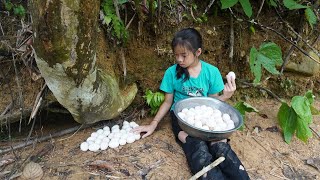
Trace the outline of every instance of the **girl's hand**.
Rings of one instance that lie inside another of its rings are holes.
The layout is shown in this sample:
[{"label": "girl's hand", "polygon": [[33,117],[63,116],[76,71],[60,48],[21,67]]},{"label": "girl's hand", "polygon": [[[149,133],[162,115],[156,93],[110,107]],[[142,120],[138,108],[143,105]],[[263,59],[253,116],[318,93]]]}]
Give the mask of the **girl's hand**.
[{"label": "girl's hand", "polygon": [[148,125],[146,125],[137,127],[132,130],[135,133],[141,134],[139,133],[143,132],[147,132],[141,137],[144,138],[152,134],[155,130],[157,126],[158,122],[154,120]]},{"label": "girl's hand", "polygon": [[236,86],[235,79],[230,76],[226,76],[227,82],[224,87],[223,94],[223,96],[227,99],[229,99],[234,93],[236,89]]}]

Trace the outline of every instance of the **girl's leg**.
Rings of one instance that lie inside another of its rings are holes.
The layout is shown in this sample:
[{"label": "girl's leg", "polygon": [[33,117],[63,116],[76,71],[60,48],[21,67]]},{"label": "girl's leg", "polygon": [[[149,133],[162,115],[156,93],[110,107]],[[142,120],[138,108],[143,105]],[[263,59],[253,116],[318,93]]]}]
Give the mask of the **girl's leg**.
[{"label": "girl's leg", "polygon": [[[209,151],[208,147],[205,141],[201,141],[201,140],[188,136],[187,135],[186,142],[187,143],[183,143],[179,140],[178,135],[181,130],[182,132],[182,130],[178,124],[178,122],[177,118],[174,114],[172,110],[170,113],[171,114],[172,124],[172,129],[177,141],[182,147],[187,159],[187,161],[192,172],[194,174],[200,171],[204,167],[212,163],[212,156]],[[216,167],[209,171],[205,177],[202,176],[201,179],[211,180],[212,179],[223,180],[225,179],[219,167]]]},{"label": "girl's leg", "polygon": [[221,164],[220,162],[219,166],[223,174],[226,178],[226,179],[235,180],[246,180],[250,179],[243,165],[235,153],[231,148],[231,147],[228,143],[222,142],[218,142],[213,144],[209,147],[209,150],[213,156],[213,159],[216,159],[222,156],[226,158],[225,159]]},{"label": "girl's leg", "polygon": [[[212,160],[212,156],[210,153],[206,142],[189,136],[186,139],[186,143],[182,144],[182,147],[187,159],[190,168],[193,174],[195,174],[201,170],[205,167],[213,162]],[[209,171],[206,176],[202,176],[201,179],[207,180],[216,179],[220,180],[224,180],[225,178],[219,167],[217,166]]]}]

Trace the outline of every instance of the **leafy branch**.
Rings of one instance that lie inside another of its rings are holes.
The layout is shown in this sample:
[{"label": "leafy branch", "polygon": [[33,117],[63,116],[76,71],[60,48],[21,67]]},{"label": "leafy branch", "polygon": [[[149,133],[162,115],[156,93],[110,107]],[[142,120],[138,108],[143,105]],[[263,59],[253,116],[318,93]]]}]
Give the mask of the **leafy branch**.
[{"label": "leafy branch", "polygon": [[288,145],[291,141],[293,135],[296,134],[297,138],[298,138],[304,142],[307,142],[310,137],[312,137],[312,132],[309,126],[312,122],[312,115],[315,115],[320,114],[318,110],[312,106],[315,97],[312,93],[312,91],[307,91],[304,96],[294,96],[291,101],[291,105],[290,107],[287,103],[283,102],[279,110],[277,115],[280,126],[283,131],[284,138]]},{"label": "leafy branch", "polygon": [[157,92],[153,93],[152,91],[148,89],[145,94],[145,96],[143,96],[145,99],[148,105],[150,106],[151,110],[151,115],[153,115],[157,113],[159,109],[165,98],[163,93],[161,92]]}]

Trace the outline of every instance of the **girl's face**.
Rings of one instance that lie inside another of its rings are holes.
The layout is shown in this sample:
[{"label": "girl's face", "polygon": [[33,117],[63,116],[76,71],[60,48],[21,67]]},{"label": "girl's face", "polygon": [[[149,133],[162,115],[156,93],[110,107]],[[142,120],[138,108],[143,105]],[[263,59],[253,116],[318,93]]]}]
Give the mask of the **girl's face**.
[{"label": "girl's face", "polygon": [[199,62],[198,57],[201,53],[201,49],[199,48],[195,53],[182,46],[178,46],[174,48],[174,52],[176,60],[176,61],[181,67],[186,68],[194,66]]}]

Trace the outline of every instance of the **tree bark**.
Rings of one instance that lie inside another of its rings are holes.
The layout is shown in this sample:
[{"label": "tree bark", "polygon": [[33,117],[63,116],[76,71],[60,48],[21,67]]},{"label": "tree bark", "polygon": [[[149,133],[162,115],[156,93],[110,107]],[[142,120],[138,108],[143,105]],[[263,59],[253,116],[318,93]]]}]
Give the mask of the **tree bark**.
[{"label": "tree bark", "polygon": [[[106,58],[106,48],[104,36],[98,26],[98,18],[100,6],[100,1],[90,0],[62,0],[58,1],[44,0],[31,0],[30,4],[33,18],[34,44],[37,65],[49,88],[53,93],[59,103],[63,105],[73,116],[77,122],[86,124],[109,119],[116,117],[126,108],[130,105],[137,92],[136,84],[124,86],[121,90],[117,78],[113,68],[113,63]],[[101,64],[102,68],[97,66]]]}]

